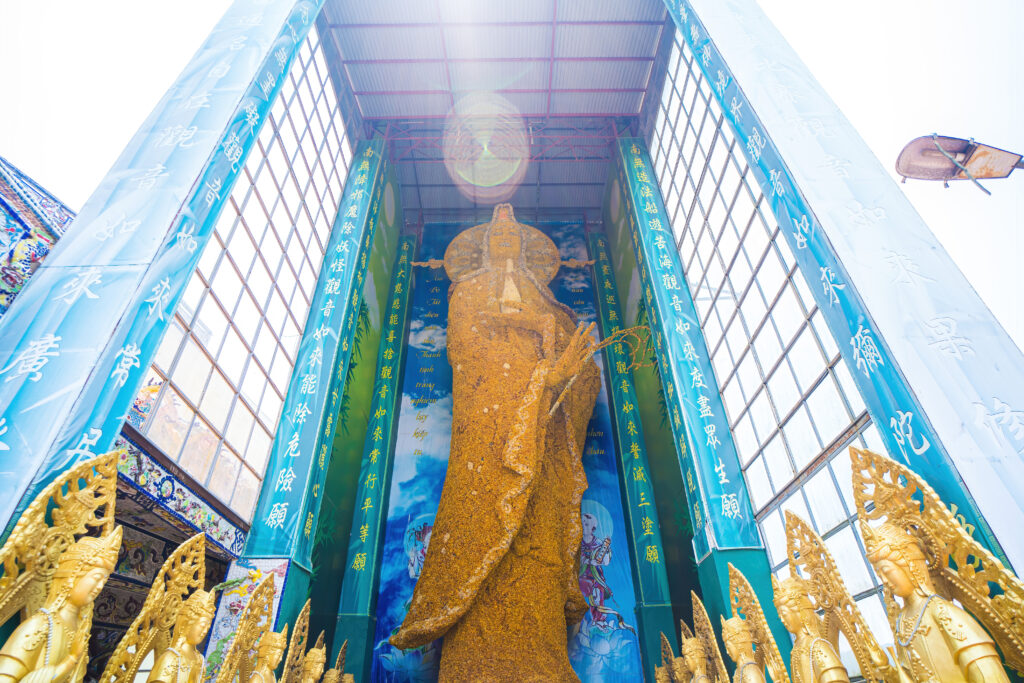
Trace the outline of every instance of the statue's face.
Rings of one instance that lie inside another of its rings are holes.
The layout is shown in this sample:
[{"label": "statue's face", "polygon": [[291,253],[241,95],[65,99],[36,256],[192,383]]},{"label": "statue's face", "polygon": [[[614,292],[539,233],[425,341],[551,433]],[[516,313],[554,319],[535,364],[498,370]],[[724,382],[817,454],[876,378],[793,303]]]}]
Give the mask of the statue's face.
[{"label": "statue's face", "polygon": [[705,655],[702,649],[693,646],[688,647],[684,643],[683,652],[683,658],[689,671],[695,674],[704,672],[705,666]]},{"label": "statue's face", "polygon": [[740,635],[735,634],[730,637],[723,640],[727,653],[733,662],[738,662],[743,658],[752,658],[753,653],[752,644],[750,640],[744,638]]},{"label": "statue's face", "polygon": [[208,616],[204,614],[188,625],[186,632],[186,639],[188,643],[194,646],[202,642],[206,636],[212,623],[212,617]]},{"label": "statue's face", "polygon": [[303,678],[307,680],[319,681],[323,673],[325,666],[325,661],[321,660],[318,658],[307,658],[303,667]]},{"label": "statue's face", "polygon": [[507,259],[519,260],[520,254],[522,237],[518,226],[505,224],[497,226],[491,229],[488,247],[488,252],[491,259],[503,263]]},{"label": "statue's face", "polygon": [[94,567],[76,580],[68,599],[74,605],[78,607],[84,607],[92,603],[102,590],[109,575],[109,571],[103,568],[98,567]]},{"label": "statue's face", "polygon": [[786,601],[781,603],[776,602],[776,606],[780,619],[787,630],[794,634],[801,630],[803,625],[799,607],[800,606],[792,601]]},{"label": "statue's face", "polygon": [[916,587],[907,567],[890,559],[883,559],[874,563],[875,568],[885,586],[891,590],[894,594],[902,598],[906,598],[913,594]]},{"label": "statue's face", "polygon": [[597,526],[597,520],[593,515],[585,514],[582,517],[582,522],[583,536],[588,539],[592,538]]}]

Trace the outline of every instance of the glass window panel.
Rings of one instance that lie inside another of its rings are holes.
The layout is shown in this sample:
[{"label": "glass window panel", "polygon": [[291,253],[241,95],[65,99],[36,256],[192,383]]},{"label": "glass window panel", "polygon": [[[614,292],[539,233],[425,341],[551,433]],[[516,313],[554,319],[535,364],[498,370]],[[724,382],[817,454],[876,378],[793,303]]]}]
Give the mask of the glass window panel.
[{"label": "glass window panel", "polygon": [[765,547],[768,552],[770,560],[773,566],[786,561],[786,534],[781,514],[777,508],[763,518],[759,524],[764,540]]},{"label": "glass window panel", "polygon": [[196,419],[193,425],[186,444],[178,461],[181,466],[186,472],[199,481],[205,480],[218,445],[218,436],[200,419]]},{"label": "glass window panel", "polygon": [[842,392],[849,403],[854,415],[858,415],[866,409],[863,399],[844,361],[841,358],[833,368],[840,384]]},{"label": "glass window panel", "polygon": [[260,479],[247,468],[242,467],[230,503],[231,508],[237,512],[243,519],[250,520],[259,491],[259,485]]},{"label": "glass window panel", "polygon": [[228,250],[237,267],[244,276],[248,274],[251,263],[255,258],[256,248],[249,236],[248,231],[240,229],[234,232],[228,246]]},{"label": "glass window panel", "polygon": [[814,515],[820,533],[825,534],[847,519],[847,513],[828,468],[823,466],[803,487]]},{"label": "glass window panel", "polygon": [[260,426],[256,426],[253,431],[252,437],[245,453],[246,462],[257,472],[263,473],[266,463],[268,454],[272,441],[271,437]]},{"label": "glass window panel", "polygon": [[788,414],[800,398],[800,394],[790,369],[787,363],[781,363],[768,381],[768,386],[774,403],[781,417]]},{"label": "glass window panel", "polygon": [[216,237],[212,237],[203,251],[197,266],[198,270],[208,281],[222,253],[223,249],[222,245]]},{"label": "glass window panel", "polygon": [[172,374],[172,379],[179,388],[184,396],[197,404],[201,396],[212,367],[210,360],[193,339],[189,339],[186,343],[179,360]]},{"label": "glass window panel", "polygon": [[198,315],[192,327],[192,333],[210,353],[215,355],[219,351],[220,344],[228,327],[228,320],[214,297],[208,295],[203,302]]},{"label": "glass window panel", "polygon": [[263,372],[256,363],[250,362],[241,387],[241,393],[249,402],[252,406],[258,406],[266,383],[266,377]]},{"label": "glass window panel", "polygon": [[764,449],[765,462],[772,480],[773,486],[776,492],[780,491],[791,482],[795,474],[785,443],[781,435],[776,435]]},{"label": "glass window panel", "polygon": [[778,340],[778,336],[773,325],[769,320],[760,330],[754,340],[753,344],[757,359],[766,371],[775,365],[782,354],[782,347]]},{"label": "glass window panel", "polygon": [[752,354],[748,352],[740,362],[737,372],[737,376],[746,397],[752,397],[761,383],[761,377],[758,369],[755,364]]},{"label": "glass window panel", "polygon": [[198,273],[193,274],[180,301],[177,313],[187,322],[191,321],[193,315],[206,288],[205,284]]},{"label": "glass window panel", "polygon": [[872,423],[862,432],[868,449],[880,454],[887,454],[887,450],[880,434],[877,429],[876,425]]},{"label": "glass window panel", "polygon": [[808,392],[821,375],[824,368],[824,363],[810,330],[805,328],[793,344],[787,358],[791,362],[796,379],[802,392]]},{"label": "glass window panel", "polygon": [[852,465],[846,449],[841,449],[830,461],[830,465],[832,469],[840,490],[847,509],[852,512],[856,510],[855,502],[852,485]]},{"label": "glass window panel", "polygon": [[235,269],[227,259],[223,259],[220,264],[215,275],[211,288],[214,293],[228,311],[233,310],[235,303],[242,288],[242,283],[238,274]]},{"label": "glass window panel", "polygon": [[734,437],[736,441],[736,445],[739,452],[741,463],[747,462],[757,452],[758,442],[752,424],[751,419],[749,415],[744,415],[739,421],[733,430]]},{"label": "glass window panel", "polygon": [[787,344],[800,329],[804,322],[804,318],[792,288],[787,286],[782,292],[772,311],[772,317],[783,344]]},{"label": "glass window panel", "polygon": [[277,346],[277,342],[268,325],[265,322],[261,327],[254,350],[254,354],[264,368],[269,368],[273,359],[274,352]]},{"label": "glass window panel", "polygon": [[257,259],[253,265],[250,273],[247,279],[247,285],[252,293],[253,297],[260,309],[264,309],[270,292],[272,288],[272,279],[266,268],[261,261]]},{"label": "glass window panel", "polygon": [[280,333],[283,328],[284,323],[287,316],[287,308],[279,292],[275,290],[271,296],[270,302],[267,308],[266,319],[272,329],[276,332]]},{"label": "glass window panel", "polygon": [[184,401],[172,389],[166,388],[149,424],[147,431],[148,438],[159,447],[172,459],[176,460],[189,430],[194,414]]},{"label": "glass window panel", "polygon": [[240,334],[247,344],[251,344],[254,340],[261,317],[260,312],[251,298],[248,294],[242,294],[235,313],[232,319]]},{"label": "glass window panel", "polygon": [[167,329],[156,353],[154,361],[157,366],[163,369],[168,369],[173,361],[178,352],[184,332],[180,325],[174,321]]},{"label": "glass window panel", "polygon": [[856,603],[864,618],[870,631],[874,634],[880,645],[884,648],[893,646],[894,640],[881,597],[877,594],[864,597]]},{"label": "glass window panel", "polygon": [[[780,508],[784,512],[788,511],[797,515],[813,527],[813,522],[805,501],[801,491],[797,490],[796,492],[790,495],[781,503]],[[783,519],[786,517],[783,514]]]},{"label": "glass window panel", "polygon": [[814,391],[807,402],[820,438],[824,444],[831,443],[850,423],[850,418],[840,397],[833,379],[828,375]]},{"label": "glass window panel", "polygon": [[247,349],[234,329],[229,329],[226,335],[224,344],[218,359],[218,365],[233,385],[237,386],[240,381],[248,355]]},{"label": "glass window panel", "polygon": [[867,568],[866,561],[858,545],[856,537],[852,527],[848,525],[825,540],[826,545],[834,558],[845,583],[852,594],[857,594],[873,588],[873,583]]},{"label": "glass window panel", "polygon": [[275,428],[281,411],[282,399],[271,386],[266,389],[260,406],[259,413],[260,419],[271,428]]},{"label": "glass window panel", "polygon": [[226,448],[222,448],[217,458],[209,479],[208,488],[214,495],[223,500],[229,500],[233,491],[238,472],[241,464],[239,458]]},{"label": "glass window panel", "polygon": [[821,452],[821,446],[815,434],[805,408],[801,405],[783,427],[784,433],[799,472]]},{"label": "glass window panel", "polygon": [[759,441],[763,443],[775,429],[778,423],[773,413],[771,404],[766,391],[761,390],[750,404],[750,412]]},{"label": "glass window panel", "polygon": [[284,353],[284,349],[278,345],[276,353],[273,358],[270,371],[270,377],[279,392],[283,393],[286,389],[287,384],[290,378],[292,370],[292,364]]},{"label": "glass window panel", "polygon": [[211,423],[215,430],[222,431],[225,425],[235,394],[234,390],[227,382],[219,372],[213,372],[199,407],[201,412]]},{"label": "glass window panel", "polygon": [[754,508],[757,510],[764,506],[771,498],[773,493],[762,457],[757,457],[745,471],[747,485]]},{"label": "glass window panel", "polygon": [[244,450],[248,442],[254,421],[254,417],[245,405],[240,401],[236,401],[226,433],[227,440],[238,450]]},{"label": "glass window panel", "polygon": [[838,353],[838,349],[835,340],[823,319],[822,315],[819,311],[812,316],[812,323],[819,339],[825,351],[826,356],[830,359],[834,358]]}]

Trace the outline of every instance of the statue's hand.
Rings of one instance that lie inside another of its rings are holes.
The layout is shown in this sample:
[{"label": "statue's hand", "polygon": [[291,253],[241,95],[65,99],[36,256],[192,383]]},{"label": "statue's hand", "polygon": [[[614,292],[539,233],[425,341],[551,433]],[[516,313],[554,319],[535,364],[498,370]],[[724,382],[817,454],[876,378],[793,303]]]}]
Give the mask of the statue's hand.
[{"label": "statue's hand", "polygon": [[596,343],[592,335],[596,323],[585,324],[580,322],[568,345],[556,362],[546,381],[550,387],[556,387],[561,385],[578,372],[584,362],[588,359],[592,352],[592,348]]}]

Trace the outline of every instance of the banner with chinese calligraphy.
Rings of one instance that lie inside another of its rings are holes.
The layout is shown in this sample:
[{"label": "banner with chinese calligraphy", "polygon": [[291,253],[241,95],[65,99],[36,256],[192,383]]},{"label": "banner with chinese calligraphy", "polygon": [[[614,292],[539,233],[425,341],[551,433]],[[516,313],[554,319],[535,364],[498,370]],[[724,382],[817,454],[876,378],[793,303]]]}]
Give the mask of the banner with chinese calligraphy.
[{"label": "banner with chinese calligraphy", "polygon": [[[660,633],[674,633],[675,629],[667,571],[667,560],[661,534],[653,484],[653,472],[650,468],[639,401],[635,392],[630,368],[639,349],[619,342],[604,349],[606,375],[610,389],[609,398],[616,439],[619,469],[626,506],[625,514],[630,532],[629,538],[636,582],[641,640],[647,677],[652,679],[655,667],[660,661]],[[609,252],[608,238],[593,232],[589,237],[590,254],[593,259],[596,278],[596,298],[602,338],[606,338],[630,326],[623,320]],[[698,584],[694,580],[688,587],[695,590]],[[641,355],[637,362],[647,361]]]},{"label": "banner with chinese calligraphy", "polygon": [[336,420],[338,425],[330,453],[312,554],[312,571],[310,629],[315,632],[325,630],[329,638],[339,621],[337,615],[342,576],[346,567],[349,536],[355,505],[354,501],[369,423],[377,409],[373,405],[376,394],[374,387],[382,345],[390,333],[385,331],[393,314],[390,283],[396,263],[396,250],[400,248],[399,233],[403,224],[401,207],[398,202],[399,190],[393,166],[388,164],[379,208],[375,213],[377,225],[367,266],[365,283],[357,321],[353,332],[351,357]]},{"label": "banner with chinese calligraphy", "polygon": [[[333,639],[335,651],[345,642],[349,642],[349,669],[362,681],[369,673],[369,655],[365,646],[372,635],[372,616],[376,598],[386,506],[386,495],[391,476],[398,411],[402,394],[399,383],[406,350],[405,339],[409,309],[409,296],[412,283],[412,262],[416,249],[416,236],[406,236],[401,239],[394,262],[390,287],[382,292],[386,294],[377,360],[369,377],[362,381],[370,391],[370,410],[362,416],[364,441],[354,497],[350,486],[347,497],[353,510],[351,525],[341,524],[336,516],[329,520],[324,516],[321,530],[325,538],[337,539],[341,530],[328,531],[329,527],[351,528],[347,538],[336,541],[348,545],[341,567],[317,568],[318,584],[321,570],[328,569],[323,579],[338,588],[338,577],[343,576],[339,595],[336,589],[329,612],[331,619],[337,622]],[[335,629],[335,624],[329,624],[328,633]],[[332,459],[332,471],[336,464]]]},{"label": "banner with chinese calligraphy", "polygon": [[[664,390],[682,469],[686,474],[691,505],[695,504],[694,525],[703,512],[703,534],[696,532],[694,543],[699,560],[713,548],[759,548],[761,544],[732,436],[693,302],[682,271],[660,190],[656,183],[645,143],[641,139],[621,138],[617,144],[618,151],[613,187],[621,188],[623,203],[637,263],[643,275],[641,296],[646,304],[656,351],[664,382]],[[697,480],[690,486],[690,477]]]},{"label": "banner with chinese calligraphy", "polygon": [[0,322],[0,479],[0,524],[7,525],[16,515],[15,506],[30,499],[59,473],[78,462],[110,448],[128,414],[162,336],[169,323],[244,161],[255,141],[301,42],[322,6],[322,0],[275,3],[242,0],[233,4],[138,132],[75,219],[74,224]]},{"label": "banner with chinese calligraphy", "polygon": [[[452,395],[451,370],[446,358],[447,292],[450,282],[442,269],[416,268],[406,363],[392,479],[390,487],[376,610],[377,626],[373,644],[372,681],[435,681],[440,654],[440,642],[402,652],[386,642],[403,620],[429,544],[446,471],[451,424]],[[589,428],[582,461],[590,484],[582,503],[584,537],[581,548],[580,587],[590,606],[581,623],[572,626],[567,634],[571,662],[582,681],[642,679],[634,582],[617,463],[617,453],[606,390],[602,389]],[[575,311],[582,321],[597,319],[591,270],[583,268],[562,268],[550,286],[557,299]],[[553,223],[533,226],[548,234],[558,246],[563,259],[588,259],[582,223]],[[419,260],[441,259],[450,240],[468,225],[425,225]],[[603,366],[602,356],[594,357]]]},{"label": "banner with chinese calligraphy", "polygon": [[337,417],[352,350],[351,341],[358,318],[368,257],[375,231],[383,181],[382,140],[364,141],[357,147],[339,210],[325,253],[325,262],[320,272],[278,426],[244,554],[248,557],[289,557],[307,570],[311,565],[312,533],[316,522],[329,453],[335,434]]},{"label": "banner with chinese calligraphy", "polygon": [[[840,348],[889,453],[925,476],[946,502],[953,504],[984,545],[1006,561],[1005,549],[1018,566],[1024,562],[1024,537],[1018,532],[1024,509],[1017,491],[1024,485],[1023,433],[1014,426],[1024,421],[1020,352],[992,316],[884,169],[786,42],[753,1],[743,0],[728,7],[705,0],[681,0],[665,4],[708,83],[725,119],[736,136],[788,244],[808,282],[820,282],[810,290]],[[963,484],[986,495],[973,499]]]}]

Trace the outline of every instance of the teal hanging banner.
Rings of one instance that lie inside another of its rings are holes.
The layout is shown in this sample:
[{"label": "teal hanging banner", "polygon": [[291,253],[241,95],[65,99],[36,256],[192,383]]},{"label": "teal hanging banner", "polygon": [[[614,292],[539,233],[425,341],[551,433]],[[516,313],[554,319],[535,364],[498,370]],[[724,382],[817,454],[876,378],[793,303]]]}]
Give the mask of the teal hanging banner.
[{"label": "teal hanging banner", "polygon": [[[618,142],[618,161],[616,177],[624,195],[637,263],[643,275],[643,296],[648,310],[667,403],[671,410],[671,422],[681,466],[687,479],[687,494],[693,511],[694,543],[698,560],[712,549],[741,548],[761,548],[761,543],[732,436],[692,298],[681,267],[661,193],[654,181],[655,177],[645,143],[640,138],[621,138]],[[692,453],[687,453],[686,443],[691,444]]]},{"label": "teal hanging banner", "polygon": [[[604,349],[610,392],[610,402],[617,435],[620,472],[626,503],[625,513],[631,534],[639,602],[645,604],[670,604],[668,581],[664,565],[661,539],[652,486],[649,478],[648,461],[632,378],[629,366],[632,361],[629,348],[623,343],[615,343]],[[622,329],[621,316],[606,238],[593,232],[590,236],[591,255],[595,256],[598,308],[602,337],[607,338]]]},{"label": "teal hanging banner", "polygon": [[[653,677],[654,668],[660,661],[660,634],[675,632],[665,560],[638,403],[630,369],[632,355],[626,343],[615,343],[604,349],[606,374],[609,387],[609,406],[614,424],[617,443],[617,456],[635,583],[640,642],[645,669]],[[603,235],[592,233],[589,237],[590,254],[595,260],[596,300],[602,338],[607,339],[623,328],[621,314],[607,240]]]},{"label": "teal hanging banner", "polygon": [[348,553],[349,564],[345,572],[338,611],[340,615],[354,614],[370,615],[376,595],[376,581],[380,559],[383,525],[386,515],[386,492],[389,486],[393,459],[394,433],[401,394],[399,380],[406,346],[403,342],[408,314],[408,300],[411,283],[411,263],[415,249],[415,236],[405,236],[400,242],[392,279],[390,299],[379,350],[371,420],[368,426]]},{"label": "teal hanging banner", "polygon": [[328,456],[337,425],[336,417],[351,355],[350,344],[362,294],[368,252],[372,244],[384,175],[383,140],[363,141],[357,149],[320,272],[272,448],[262,490],[244,552],[246,557],[289,557],[308,570]]},{"label": "teal hanging banner", "polygon": [[62,240],[0,322],[0,526],[12,527],[19,510],[62,471],[112,447],[222,208],[303,40],[323,2],[271,3],[241,0],[234,3],[87,202]]}]

